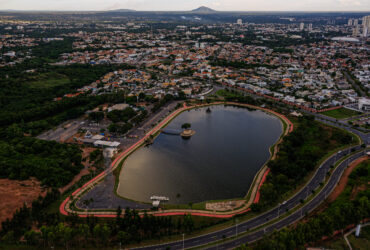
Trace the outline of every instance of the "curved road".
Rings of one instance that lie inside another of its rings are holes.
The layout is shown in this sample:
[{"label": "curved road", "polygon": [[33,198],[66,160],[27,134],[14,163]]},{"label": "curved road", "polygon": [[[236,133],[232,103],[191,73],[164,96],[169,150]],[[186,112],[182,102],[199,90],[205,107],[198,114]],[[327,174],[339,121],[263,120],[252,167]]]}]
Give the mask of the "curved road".
[{"label": "curved road", "polygon": [[[324,180],[326,173],[330,170],[330,166],[332,165],[342,157],[349,154],[352,149],[357,150],[363,149],[360,146],[355,146],[336,153],[322,163],[313,177],[306,186],[284,204],[277,207],[257,217],[229,228],[197,237],[191,238],[184,241],[180,241],[138,248],[135,249],[146,249],[150,250],[159,249],[179,249],[188,248],[205,245],[216,241],[221,240],[225,237],[230,237],[234,236],[238,233],[242,233],[254,228],[258,227],[278,217],[278,214],[282,214],[298,205],[309,196],[313,190],[317,189]],[[228,249],[233,248],[247,242],[252,242],[264,236],[264,234],[274,231],[276,229],[280,229],[302,218],[306,213],[311,211],[319,205],[330,193],[339,180],[344,170],[350,162],[362,156],[367,152],[363,150],[351,156],[339,165],[332,174],[328,182],[318,195],[317,195],[307,204],[290,215],[279,221],[262,229],[244,236],[208,249]]]}]

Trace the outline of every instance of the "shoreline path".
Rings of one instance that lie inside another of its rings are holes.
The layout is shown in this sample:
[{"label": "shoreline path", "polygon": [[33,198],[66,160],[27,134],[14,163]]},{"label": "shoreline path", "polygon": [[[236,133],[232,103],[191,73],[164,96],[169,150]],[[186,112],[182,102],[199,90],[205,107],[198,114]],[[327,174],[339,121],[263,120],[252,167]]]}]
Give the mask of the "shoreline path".
[{"label": "shoreline path", "polygon": [[[113,172],[125,158],[141,146],[149,138],[157,133],[173,119],[184,111],[200,107],[216,105],[233,105],[256,109],[275,115],[279,118],[287,125],[285,130],[283,136],[293,131],[293,123],[283,115],[271,110],[247,104],[228,102],[218,102],[214,103],[191,106],[187,106],[184,102],[184,106],[174,111],[170,114],[151,130],[141,139],[123,152],[118,155],[112,163],[110,167],[95,177],[73,192],[71,196],[67,197],[61,204],[59,210],[61,214],[66,215],[74,213],[81,217],[93,216],[98,217],[116,217],[116,211],[90,211],[86,210],[76,211],[71,209],[71,206],[75,198],[80,199],[83,194],[90,191],[93,188],[104,178]],[[266,177],[270,171],[265,164],[257,174],[251,188],[251,194],[249,200],[241,207],[232,211],[224,212],[209,211],[205,210],[181,209],[175,209],[160,211],[152,211],[147,213],[156,216],[166,216],[190,214],[197,216],[203,216],[221,218],[229,218],[235,215],[244,213],[250,210],[249,206],[253,203],[258,203],[260,196],[259,190],[266,179]],[[281,138],[275,145],[274,154],[270,156],[273,158],[277,151],[277,146],[282,140]]]}]

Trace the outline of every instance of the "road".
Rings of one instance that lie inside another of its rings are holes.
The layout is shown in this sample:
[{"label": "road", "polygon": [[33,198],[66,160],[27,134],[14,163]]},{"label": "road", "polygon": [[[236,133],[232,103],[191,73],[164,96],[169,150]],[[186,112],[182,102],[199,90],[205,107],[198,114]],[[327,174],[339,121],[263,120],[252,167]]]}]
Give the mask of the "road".
[{"label": "road", "polygon": [[[180,241],[164,244],[137,248],[136,249],[150,250],[159,249],[165,249],[169,247],[172,249],[182,249],[183,247],[188,248],[205,245],[222,239],[234,236],[238,233],[243,233],[249,230],[260,226],[276,218],[284,213],[301,204],[301,200],[304,200],[311,195],[312,191],[317,189],[324,180],[325,177],[331,166],[342,157],[350,153],[352,149],[355,150],[360,150],[361,146],[357,146],[341,151],[340,151],[333,155],[321,164],[317,171],[307,185],[303,188],[283,205],[278,206],[263,214],[245,222],[241,223],[236,226],[231,227],[215,232],[197,237],[186,239],[184,242]],[[331,176],[326,186],[310,201],[307,204],[290,215],[272,225],[267,226],[262,229],[231,241],[221,244],[216,247],[211,247],[208,249],[228,249],[233,248],[247,242],[252,242],[264,236],[265,234],[289,225],[303,217],[307,213],[311,211],[319,205],[331,192],[339,180],[344,170],[348,165],[349,163],[365,154],[365,150],[350,157],[337,167]]]},{"label": "road", "polygon": [[356,90],[360,95],[360,96],[364,97],[365,96],[366,98],[366,94],[358,85],[346,71],[343,71],[343,73],[346,78],[350,83]]},{"label": "road", "polygon": [[344,129],[357,135],[361,138],[366,145],[369,145],[370,143],[370,133],[365,133],[356,129],[353,128],[344,122],[342,122],[338,121],[334,118],[329,117],[319,114],[308,113],[315,116],[315,119],[326,124],[338,127]]},{"label": "road", "polygon": [[49,130],[43,133],[36,137],[39,139],[53,141],[51,140],[58,141],[62,141],[66,140],[72,136],[77,133],[78,129],[81,127],[84,120],[83,118],[78,118],[80,119],[70,120],[65,122],[60,125],[54,130]]}]

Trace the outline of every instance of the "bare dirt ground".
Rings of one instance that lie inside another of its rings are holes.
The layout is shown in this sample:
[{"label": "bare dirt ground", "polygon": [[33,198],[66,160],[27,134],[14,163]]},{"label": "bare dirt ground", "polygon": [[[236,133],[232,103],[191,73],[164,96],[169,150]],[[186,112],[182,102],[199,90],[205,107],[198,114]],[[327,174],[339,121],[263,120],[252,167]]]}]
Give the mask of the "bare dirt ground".
[{"label": "bare dirt ground", "polygon": [[240,207],[247,201],[243,200],[239,200],[237,201],[228,201],[222,202],[206,203],[206,208],[207,210],[220,211],[227,211],[232,210],[236,208]]},{"label": "bare dirt ground", "polygon": [[362,162],[370,158],[367,156],[365,156],[358,159],[351,164],[350,165],[348,168],[346,168],[338,184],[334,189],[332,193],[329,195],[328,200],[329,203],[334,201],[343,191],[345,188],[347,184],[349,175],[350,175],[354,168]]},{"label": "bare dirt ground", "polygon": [[11,218],[16,210],[23,206],[25,202],[29,207],[36,198],[40,195],[45,195],[45,191],[40,187],[40,182],[34,179],[22,181],[5,179],[0,179],[0,222],[4,222],[7,218]]},{"label": "bare dirt ground", "polygon": [[75,176],[72,181],[65,186],[59,189],[60,192],[63,193],[66,191],[76,183],[84,176],[90,174],[89,169],[91,165],[91,161],[90,163],[89,158],[90,153],[94,151],[95,149],[96,148],[88,147],[83,147],[85,148],[81,148],[83,152],[82,153],[82,159],[86,159],[82,164],[84,165],[84,169],[81,170],[80,173]]}]

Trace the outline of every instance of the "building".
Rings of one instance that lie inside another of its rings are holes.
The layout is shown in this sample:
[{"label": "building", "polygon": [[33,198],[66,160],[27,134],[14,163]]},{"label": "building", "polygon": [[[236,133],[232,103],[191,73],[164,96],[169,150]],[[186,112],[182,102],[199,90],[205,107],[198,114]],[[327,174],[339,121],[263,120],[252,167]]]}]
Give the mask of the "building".
[{"label": "building", "polygon": [[304,30],[304,23],[303,22],[301,23],[300,24],[299,28],[301,32],[302,31]]},{"label": "building", "polygon": [[243,23],[242,19],[237,19],[237,23],[238,25],[242,25]]},{"label": "building", "polygon": [[355,37],[359,35],[359,25],[356,25],[353,29],[352,36],[356,36]]},{"label": "building", "polygon": [[360,100],[359,98],[358,105],[358,109],[361,110],[366,111],[370,111],[370,99],[366,98],[361,98]]},{"label": "building", "polygon": [[353,19],[348,19],[348,26],[352,26],[353,24]]},{"label": "building", "polygon": [[308,31],[311,32],[313,28],[313,26],[311,22],[308,26]]},{"label": "building", "polygon": [[120,104],[116,104],[111,107],[108,108],[108,112],[110,112],[114,110],[123,110],[129,107],[129,105],[124,103]]},{"label": "building", "polygon": [[108,141],[98,140],[93,143],[95,147],[100,147],[107,148],[105,147],[112,148],[117,148],[120,144],[119,142],[113,141]]},{"label": "building", "polygon": [[363,37],[367,37],[368,33],[368,31],[370,28],[370,16],[364,16],[362,20],[363,32]]},{"label": "building", "polygon": [[368,27],[364,27],[363,30],[362,36],[365,37],[369,36],[368,35]]},{"label": "building", "polygon": [[354,19],[353,21],[353,25],[356,26],[358,25],[358,19]]}]

